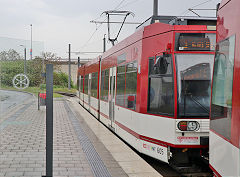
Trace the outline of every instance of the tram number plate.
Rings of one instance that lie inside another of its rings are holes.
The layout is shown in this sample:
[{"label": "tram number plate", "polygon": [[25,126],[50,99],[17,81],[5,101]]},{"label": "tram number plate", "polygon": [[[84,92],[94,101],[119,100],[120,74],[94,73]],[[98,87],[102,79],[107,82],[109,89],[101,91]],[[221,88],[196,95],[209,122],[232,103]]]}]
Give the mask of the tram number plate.
[{"label": "tram number plate", "polygon": [[164,155],[164,149],[160,147],[156,147],[152,145],[148,144],[143,144],[143,148],[150,152],[156,152],[160,155]]},{"label": "tram number plate", "polygon": [[160,160],[166,162],[168,162],[168,158],[167,153],[168,155],[167,151],[167,147],[155,145],[155,144],[148,143],[144,143],[142,144],[143,148],[143,152],[148,155]]},{"label": "tram number plate", "polygon": [[157,149],[157,153],[161,154],[159,155],[164,155],[164,150],[162,148],[158,147]]}]

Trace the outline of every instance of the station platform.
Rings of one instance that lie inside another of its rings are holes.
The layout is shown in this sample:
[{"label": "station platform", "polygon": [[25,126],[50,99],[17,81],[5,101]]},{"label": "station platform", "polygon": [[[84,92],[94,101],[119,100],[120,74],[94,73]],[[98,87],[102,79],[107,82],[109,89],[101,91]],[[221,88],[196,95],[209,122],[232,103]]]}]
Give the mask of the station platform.
[{"label": "station platform", "polygon": [[[54,99],[54,133],[53,156],[53,176],[56,177],[84,177],[123,177],[127,176],[134,177],[157,177],[161,175],[156,171],[137,154],[109,130],[78,104],[78,98],[64,98]],[[33,97],[0,118],[0,176],[12,176],[10,177],[27,176],[32,177],[45,175],[45,167],[46,159],[45,155],[46,139],[46,108],[41,106],[41,110],[37,110],[37,99]]]}]

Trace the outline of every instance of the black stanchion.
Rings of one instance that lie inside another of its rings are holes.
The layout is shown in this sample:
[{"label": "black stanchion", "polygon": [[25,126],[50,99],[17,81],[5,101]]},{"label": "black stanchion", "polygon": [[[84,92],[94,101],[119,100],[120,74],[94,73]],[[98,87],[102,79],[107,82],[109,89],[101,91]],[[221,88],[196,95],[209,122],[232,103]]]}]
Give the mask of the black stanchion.
[{"label": "black stanchion", "polygon": [[44,177],[52,177],[53,173],[53,65],[51,64],[47,64],[46,67],[46,176]]}]

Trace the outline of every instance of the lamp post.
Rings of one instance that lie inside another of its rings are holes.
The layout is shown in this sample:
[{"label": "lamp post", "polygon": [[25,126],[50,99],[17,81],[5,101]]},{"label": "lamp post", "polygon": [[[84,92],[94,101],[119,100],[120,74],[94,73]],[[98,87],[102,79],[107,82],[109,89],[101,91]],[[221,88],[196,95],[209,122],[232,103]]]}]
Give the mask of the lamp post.
[{"label": "lamp post", "polygon": [[69,72],[68,85],[68,90],[71,90],[71,44],[69,44],[69,62],[68,60],[69,68]]},{"label": "lamp post", "polygon": [[30,58],[32,61],[32,24],[30,24],[31,28],[31,42],[30,47],[31,45],[30,54]]},{"label": "lamp post", "polygon": [[26,76],[26,68],[27,70],[26,65],[26,47],[23,45],[19,45],[23,47],[24,47],[24,73]]}]

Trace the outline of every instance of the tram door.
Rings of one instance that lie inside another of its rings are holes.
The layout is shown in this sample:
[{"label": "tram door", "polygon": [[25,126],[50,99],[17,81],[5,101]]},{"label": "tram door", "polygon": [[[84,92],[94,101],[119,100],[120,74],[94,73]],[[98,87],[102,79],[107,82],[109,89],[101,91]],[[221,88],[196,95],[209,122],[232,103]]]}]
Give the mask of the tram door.
[{"label": "tram door", "polygon": [[81,75],[79,75],[78,81],[78,85],[79,95],[79,99],[81,99],[81,83],[82,79],[81,81]]},{"label": "tram door", "polygon": [[110,68],[110,72],[109,76],[110,74],[109,85],[110,85],[109,96],[110,100],[109,101],[109,117],[111,121],[111,124],[108,126],[114,130],[113,124],[115,120],[114,118],[115,108],[114,110],[115,106],[115,87],[116,81],[115,83],[116,77],[116,67],[112,67],[114,68]]},{"label": "tram door", "polygon": [[91,77],[92,75],[90,72],[89,76],[88,85],[88,105],[89,105],[88,109],[90,110],[91,100],[91,79],[92,81]]}]

